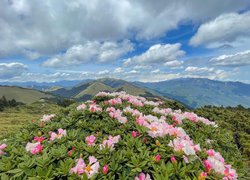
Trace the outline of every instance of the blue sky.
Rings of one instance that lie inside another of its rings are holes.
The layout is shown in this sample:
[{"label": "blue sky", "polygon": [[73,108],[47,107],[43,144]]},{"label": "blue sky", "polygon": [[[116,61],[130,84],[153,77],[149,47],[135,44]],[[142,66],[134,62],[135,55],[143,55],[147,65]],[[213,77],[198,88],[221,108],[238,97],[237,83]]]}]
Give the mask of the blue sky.
[{"label": "blue sky", "polygon": [[250,0],[221,0],[218,4],[218,0],[201,1],[197,0],[185,0],[173,1],[161,0],[157,1],[143,0],[139,1],[125,0],[117,1],[113,0],[93,1],[78,0],[74,1],[62,0],[45,1],[33,0],[0,0],[0,81],[15,81],[22,82],[26,81],[49,82],[64,80],[72,80],[93,79],[106,77],[119,78],[132,81],[137,80],[147,82],[161,81],[170,79],[187,77],[216,79],[226,81],[238,81],[250,83]]}]

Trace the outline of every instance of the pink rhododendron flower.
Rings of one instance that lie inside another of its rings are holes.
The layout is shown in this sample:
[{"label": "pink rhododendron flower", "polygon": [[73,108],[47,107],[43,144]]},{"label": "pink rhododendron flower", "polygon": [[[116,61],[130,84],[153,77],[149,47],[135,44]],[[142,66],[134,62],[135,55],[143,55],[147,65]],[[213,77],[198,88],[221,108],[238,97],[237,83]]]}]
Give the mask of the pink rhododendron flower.
[{"label": "pink rhododendron flower", "polygon": [[118,109],[116,110],[115,108],[111,107],[112,108],[107,108],[107,110],[105,111],[109,112],[109,116],[112,118],[113,118],[117,119],[120,123],[124,123],[123,124],[127,122],[127,118],[126,117],[122,115],[122,111]]},{"label": "pink rhododendron flower", "polygon": [[108,138],[108,140],[104,140],[102,144],[100,144],[100,148],[102,149],[106,147],[111,149],[112,151],[113,149],[115,144],[118,143],[119,139],[120,139],[120,135],[114,136],[114,137],[110,135]]},{"label": "pink rhododendron flower", "polygon": [[233,169],[232,170],[231,165],[225,165],[225,169],[226,168],[224,172],[224,176],[223,180],[236,180],[238,176],[236,172],[237,171]]},{"label": "pink rhododendron flower", "polygon": [[0,145],[0,156],[4,155],[5,154],[4,149],[8,146],[5,144],[6,143]]},{"label": "pink rhododendron flower", "polygon": [[89,108],[90,112],[94,113],[95,112],[102,112],[102,108],[98,105],[95,104],[91,104]]},{"label": "pink rhododendron flower", "polygon": [[107,163],[105,166],[104,164],[103,171],[102,169],[103,174],[107,174],[109,170]]},{"label": "pink rhododendron flower", "polygon": [[132,131],[132,133],[131,133],[133,138],[135,138],[140,134],[136,131]]},{"label": "pink rhododendron flower", "polygon": [[66,130],[64,130],[60,128],[59,130],[58,128],[58,133],[53,132],[51,133],[50,134],[50,141],[54,141],[56,139],[60,139],[65,136],[66,136]]},{"label": "pink rhododendron flower", "polygon": [[89,146],[92,146],[96,144],[94,143],[96,138],[94,135],[89,135],[91,136],[87,136],[85,139],[85,140]]},{"label": "pink rhododendron flower", "polygon": [[42,136],[38,137],[40,136],[36,136],[36,138],[35,136],[33,140],[36,142],[42,142],[46,139]]},{"label": "pink rhododendron flower", "polygon": [[159,102],[149,101],[145,101],[144,104],[154,106],[159,106]]},{"label": "pink rhododendron flower", "polygon": [[99,163],[95,157],[93,156],[89,156],[89,164],[87,165],[82,158],[76,160],[76,164],[77,163],[75,167],[71,168],[69,172],[70,174],[74,173],[80,175],[84,173],[89,177],[87,178],[90,178],[98,173],[99,167],[100,167]]},{"label": "pink rhododendron flower", "polygon": [[49,115],[43,115],[42,119],[41,120],[41,121],[46,122],[47,122],[51,121],[51,119],[56,116],[53,114]]},{"label": "pink rhododendron flower", "polygon": [[140,176],[135,177],[135,180],[151,180],[150,175],[148,174],[144,174],[143,172],[138,175]]},{"label": "pink rhododendron flower", "polygon": [[160,156],[159,154],[155,156],[155,161],[158,162],[161,160],[161,154]]},{"label": "pink rhododendron flower", "polygon": [[170,159],[172,163],[176,163],[177,161],[175,157],[173,156],[172,155]]},{"label": "pink rhododendron flower", "polygon": [[108,100],[108,103],[112,105],[121,104],[122,104],[122,102],[121,98],[117,97],[119,98],[115,98]]},{"label": "pink rhododendron flower", "polygon": [[41,142],[31,143],[28,142],[25,148],[26,148],[27,151],[33,154],[37,154],[41,152],[42,152],[43,146],[39,143]]},{"label": "pink rhododendron flower", "polygon": [[86,105],[83,103],[77,107],[77,110],[82,110],[86,109]]},{"label": "pink rhododendron flower", "polygon": [[189,139],[175,138],[172,142],[172,139],[168,145],[169,145],[169,146],[174,148],[175,151],[181,151],[185,153],[187,155],[195,155],[196,151],[200,150],[198,145],[194,145],[192,141]]},{"label": "pink rhododendron flower", "polygon": [[131,116],[138,117],[142,116],[142,113],[136,109],[133,109],[129,106],[127,107],[123,110],[125,113],[129,113],[133,115]]}]

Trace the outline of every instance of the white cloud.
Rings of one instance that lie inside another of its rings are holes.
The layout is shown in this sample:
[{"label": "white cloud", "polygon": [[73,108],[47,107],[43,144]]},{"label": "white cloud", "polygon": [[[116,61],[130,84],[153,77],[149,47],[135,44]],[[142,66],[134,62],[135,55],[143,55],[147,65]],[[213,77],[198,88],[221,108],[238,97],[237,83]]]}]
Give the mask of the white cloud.
[{"label": "white cloud", "polygon": [[162,65],[160,64],[173,61],[177,61],[177,58],[185,55],[185,52],[181,50],[180,51],[181,44],[177,43],[175,44],[157,44],[152,46],[145,52],[141,54],[124,60],[124,65],[127,66],[132,64],[147,65]]},{"label": "white cloud", "polygon": [[162,36],[168,31],[177,28],[179,24],[190,20],[195,23],[203,22],[211,18],[214,18],[220,14],[242,10],[250,4],[249,0],[243,0],[235,2],[235,0],[222,0],[219,4],[217,0],[202,1],[198,0],[184,0],[174,1],[160,0],[156,2],[151,0],[141,1],[123,0],[125,1],[107,0],[102,1],[94,0],[89,1],[81,0],[74,1],[48,0],[39,1],[19,0],[2,0],[0,3],[0,37],[1,41],[0,46],[0,56],[5,57],[12,55],[25,55],[25,50],[44,56],[50,56],[69,48],[79,44],[83,44],[87,41],[115,41],[123,39],[137,38],[150,39]]},{"label": "white cloud", "polygon": [[27,66],[21,63],[16,62],[12,62],[10,63],[0,63],[0,79],[5,79],[14,77],[20,75],[25,72],[27,71]]},{"label": "white cloud", "polygon": [[110,73],[110,71],[108,70],[102,70],[104,71],[100,71],[96,74],[101,75],[106,75]]},{"label": "white cloud", "polygon": [[237,54],[223,55],[219,56],[211,59],[210,61],[213,65],[220,66],[235,66],[235,67],[239,66],[243,66],[250,65],[250,50],[246,50],[246,51],[235,53]]},{"label": "white cloud", "polygon": [[174,69],[177,68],[182,68],[182,66],[181,66],[183,63],[183,61],[179,61],[175,60],[174,61],[170,61],[163,64],[166,66]]},{"label": "white cloud", "polygon": [[82,45],[77,45],[73,46],[66,51],[65,53],[54,56],[49,59],[43,63],[44,66],[49,67],[64,67],[73,66],[90,62],[93,63],[103,63],[119,59],[120,57],[128,52],[133,50],[133,46],[130,42],[130,41],[125,40],[119,43],[107,41],[103,43],[100,43],[96,41],[92,42],[88,42]]},{"label": "white cloud", "polygon": [[160,71],[160,69],[156,69],[152,71],[150,72],[152,73],[159,73]]},{"label": "white cloud", "polygon": [[193,77],[204,78],[217,79],[221,79],[225,78],[229,75],[226,71],[219,69],[212,68],[206,67],[202,67],[188,66],[187,68],[186,66],[185,72],[183,77]]},{"label": "white cloud", "polygon": [[115,73],[122,73],[124,70],[120,67],[119,67],[115,69],[114,72]]},{"label": "white cloud", "polygon": [[198,30],[196,34],[191,38],[190,43],[192,46],[204,45],[207,47],[212,48],[228,46],[238,46],[243,43],[249,43],[250,35],[250,13],[249,11],[241,14],[235,13],[223,14],[212,20],[201,25]]}]

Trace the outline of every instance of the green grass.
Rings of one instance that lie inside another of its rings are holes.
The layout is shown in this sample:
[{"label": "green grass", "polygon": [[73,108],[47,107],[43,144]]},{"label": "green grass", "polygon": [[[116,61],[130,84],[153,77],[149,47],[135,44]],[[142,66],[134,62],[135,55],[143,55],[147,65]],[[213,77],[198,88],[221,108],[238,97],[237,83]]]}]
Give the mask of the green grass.
[{"label": "green grass", "polygon": [[18,102],[21,102],[26,104],[30,104],[39,100],[43,98],[52,98],[53,96],[49,94],[39,91],[25,88],[8,86],[0,86],[0,95],[1,97],[4,96],[9,100],[14,99]]},{"label": "green grass", "polygon": [[44,115],[42,114],[58,113],[61,108],[61,107],[51,102],[37,102],[27,105],[20,105],[16,107],[6,108],[5,107],[4,111],[0,112],[0,139],[4,138],[6,136],[11,133],[14,133],[27,124],[33,120],[39,119]]}]

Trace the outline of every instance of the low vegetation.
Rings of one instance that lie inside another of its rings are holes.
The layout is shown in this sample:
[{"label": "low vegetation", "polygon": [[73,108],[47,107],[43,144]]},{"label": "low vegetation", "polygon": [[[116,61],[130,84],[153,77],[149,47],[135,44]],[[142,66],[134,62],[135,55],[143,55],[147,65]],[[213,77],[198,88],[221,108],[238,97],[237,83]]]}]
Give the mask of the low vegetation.
[{"label": "low vegetation", "polygon": [[28,105],[24,105],[24,104],[12,107],[8,106],[9,107],[5,107],[3,111],[0,111],[0,138],[6,137],[7,135],[10,136],[9,132],[10,133],[14,133],[18,130],[25,125],[25,126],[30,122],[33,120],[39,119],[41,116],[41,114],[56,113],[62,108],[56,104],[52,102],[46,101],[42,102],[36,102]]}]

